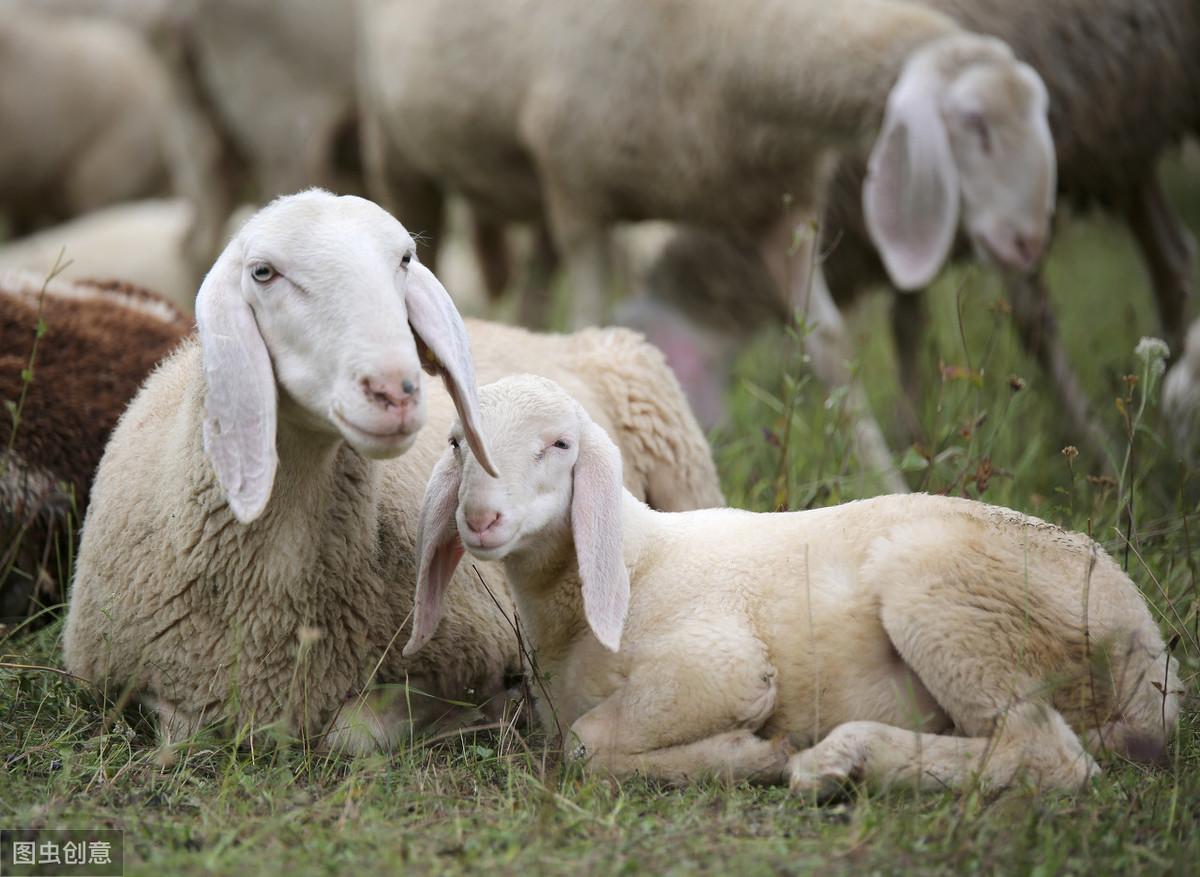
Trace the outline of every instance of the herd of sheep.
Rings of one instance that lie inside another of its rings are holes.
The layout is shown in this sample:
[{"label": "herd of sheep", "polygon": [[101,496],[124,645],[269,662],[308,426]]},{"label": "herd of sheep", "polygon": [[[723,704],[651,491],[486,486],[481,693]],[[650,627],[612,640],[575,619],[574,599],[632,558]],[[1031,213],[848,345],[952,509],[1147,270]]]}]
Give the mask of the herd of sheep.
[{"label": "herd of sheep", "polygon": [[[685,782],[701,775],[789,784],[796,794],[823,798],[851,778],[879,786],[1006,786],[1024,775],[1046,789],[1081,787],[1105,750],[1161,761],[1180,713],[1176,665],[1137,586],[1092,539],[983,502],[911,494],[850,366],[855,357],[839,307],[866,285],[891,284],[903,387],[919,393],[920,291],[954,258],[972,257],[1000,271],[1022,341],[1046,370],[1072,433],[1106,446],[1061,344],[1041,274],[1059,197],[1122,215],[1143,254],[1174,363],[1163,392],[1183,454],[1195,453],[1200,394],[1200,322],[1186,326],[1194,247],[1157,181],[1159,156],[1200,127],[1200,8],[1194,0],[596,0],[497,0],[484,4],[394,0],[0,0],[0,213],[13,239],[0,246],[0,390],[14,427],[0,462],[0,613],[6,622],[68,596],[60,550],[73,557],[63,644],[65,668],[120,705],[137,700],[156,715],[163,745],[182,745],[202,729],[296,736],[317,747],[359,753],[391,749],[434,727],[460,728],[511,714],[514,687],[530,679],[539,721],[585,769]],[[832,387],[844,387],[858,458],[892,494],[828,509],[760,515],[726,508],[702,424],[717,419],[737,337],[767,322],[800,322],[812,369]],[[445,278],[449,198],[463,202],[478,272],[489,295],[516,294],[524,328],[462,318]],[[670,223],[651,242],[641,295],[613,307],[624,243],[617,225],[646,219]],[[569,287],[572,333],[547,335],[559,262]]]}]

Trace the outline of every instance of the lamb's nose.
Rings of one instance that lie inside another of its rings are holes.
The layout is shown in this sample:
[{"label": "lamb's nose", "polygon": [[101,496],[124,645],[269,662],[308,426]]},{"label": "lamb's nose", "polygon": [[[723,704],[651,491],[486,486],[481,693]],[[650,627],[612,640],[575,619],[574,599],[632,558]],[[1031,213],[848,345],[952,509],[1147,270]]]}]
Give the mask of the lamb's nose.
[{"label": "lamb's nose", "polygon": [[361,377],[360,384],[368,400],[374,405],[384,410],[403,409],[412,403],[420,389],[410,378],[384,375]]},{"label": "lamb's nose", "polygon": [[489,509],[482,510],[472,510],[465,513],[464,517],[469,528],[478,535],[483,535],[495,526],[500,520],[501,516],[499,512]]}]

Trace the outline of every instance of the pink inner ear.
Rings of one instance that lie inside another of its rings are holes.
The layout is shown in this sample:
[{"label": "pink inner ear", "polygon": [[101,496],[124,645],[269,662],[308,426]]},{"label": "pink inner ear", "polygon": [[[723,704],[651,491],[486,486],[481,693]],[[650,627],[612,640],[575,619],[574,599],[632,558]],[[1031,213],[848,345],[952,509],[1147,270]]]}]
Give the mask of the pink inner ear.
[{"label": "pink inner ear", "polygon": [[420,650],[434,636],[444,612],[445,595],[455,570],[464,553],[454,520],[460,481],[459,470],[451,452],[447,450],[435,466],[426,489],[418,524],[417,542],[418,568],[414,598],[412,632],[402,653],[408,657]]}]

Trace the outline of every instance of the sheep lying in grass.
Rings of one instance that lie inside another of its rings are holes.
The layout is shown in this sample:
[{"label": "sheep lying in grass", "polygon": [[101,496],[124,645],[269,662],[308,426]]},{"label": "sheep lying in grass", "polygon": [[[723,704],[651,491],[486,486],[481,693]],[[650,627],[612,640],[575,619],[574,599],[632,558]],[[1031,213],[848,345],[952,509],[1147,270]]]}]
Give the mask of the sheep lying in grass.
[{"label": "sheep lying in grass", "polygon": [[[849,777],[877,784],[963,787],[976,773],[991,786],[1007,785],[1025,771],[1042,787],[1076,788],[1099,770],[1079,738],[1141,758],[1161,758],[1179,712],[1176,675],[1159,632],[1137,587],[1092,540],[1018,513],[962,499],[923,495],[887,496],[809,512],[761,514],[726,509],[677,514],[654,513],[621,489],[620,458],[612,444],[563,389],[544,379],[518,375],[480,389],[482,421],[502,475],[496,479],[467,453],[457,425],[428,485],[419,523],[420,566],[413,633],[404,653],[417,654],[439,627],[447,581],[464,548],[479,559],[502,561],[546,684],[539,714],[546,725],[571,729],[571,754],[587,757],[587,767],[622,774],[637,771],[676,781],[704,774],[789,783],[796,793],[824,795]],[[806,749],[791,754],[785,740]]]},{"label": "sheep lying in grass", "polygon": [[[462,701],[497,707],[508,678],[523,671],[502,584],[491,599],[466,572],[451,593],[447,628],[420,660],[405,660],[393,646],[409,615],[415,583],[414,524],[423,489],[455,409],[473,423],[474,378],[466,330],[435,275],[412,258],[413,240],[400,224],[371,202],[313,191],[275,201],[247,223],[212,268],[197,298],[200,343],[187,343],[152,376],[118,425],[98,471],[80,549],[64,640],[66,668],[118,695],[125,691],[155,708],[166,740],[184,738],[206,722],[224,720],[239,728],[278,723],[286,730],[357,750],[394,745],[414,725],[463,720]],[[578,389],[630,456],[629,487],[667,509],[721,502],[709,451],[660,355],[626,330],[541,339],[519,329],[474,324],[470,344],[488,376],[538,368]],[[419,379],[419,361],[444,375],[449,394]],[[393,686],[358,696],[371,681]]]},{"label": "sheep lying in grass", "polygon": [[[57,543],[56,534],[71,534],[87,507],[92,478],[112,428],[148,373],[189,332],[191,320],[155,294],[128,284],[47,279],[45,274],[0,270],[0,401],[13,406],[0,421],[0,627],[21,622],[40,609],[59,604],[64,597],[59,566],[71,555],[73,539]],[[46,326],[39,338],[39,320]]]}]

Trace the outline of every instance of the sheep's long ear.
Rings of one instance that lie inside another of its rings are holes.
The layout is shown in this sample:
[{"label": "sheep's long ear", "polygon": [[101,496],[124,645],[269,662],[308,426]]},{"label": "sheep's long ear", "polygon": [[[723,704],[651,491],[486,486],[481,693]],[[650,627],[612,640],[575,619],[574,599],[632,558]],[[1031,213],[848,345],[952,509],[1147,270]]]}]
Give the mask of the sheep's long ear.
[{"label": "sheep's long ear", "polygon": [[440,374],[454,402],[469,445],[479,463],[492,477],[499,477],[480,427],[475,375],[466,330],[461,317],[448,293],[432,272],[414,259],[409,265],[406,301],[410,325],[432,358],[425,357],[423,364],[430,374]]},{"label": "sheep's long ear", "polygon": [[196,312],[206,388],[203,433],[204,447],[234,515],[242,523],[250,523],[262,513],[270,497],[277,464],[276,439],[276,385],[269,355],[250,306],[240,292],[241,259],[232,244],[224,251],[205,278],[197,295]]},{"label": "sheep's long ear", "polygon": [[629,602],[629,576],[623,560],[621,508],[623,491],[621,458],[618,449],[603,429],[591,422],[581,436],[578,459],[574,467],[571,523],[581,580],[585,615],[594,634],[603,645],[614,652],[618,650]]},{"label": "sheep's long ear", "polygon": [[410,657],[427,644],[436,631],[444,611],[445,592],[464,552],[455,522],[460,480],[460,468],[451,450],[447,450],[434,468],[427,486],[418,523],[417,541],[418,571],[413,610],[412,634],[402,654]]},{"label": "sheep's long ear", "polygon": [[957,230],[960,202],[958,173],[945,126],[938,109],[941,82],[933,73],[909,69],[901,77],[889,97],[882,129],[871,153],[863,196],[866,225],[893,282],[900,289],[916,289],[931,283],[949,254]]}]

